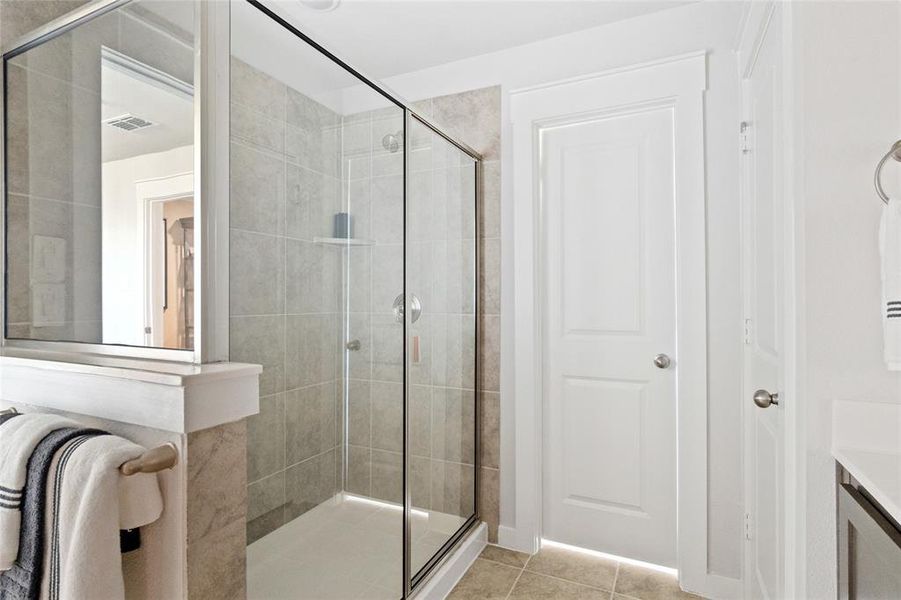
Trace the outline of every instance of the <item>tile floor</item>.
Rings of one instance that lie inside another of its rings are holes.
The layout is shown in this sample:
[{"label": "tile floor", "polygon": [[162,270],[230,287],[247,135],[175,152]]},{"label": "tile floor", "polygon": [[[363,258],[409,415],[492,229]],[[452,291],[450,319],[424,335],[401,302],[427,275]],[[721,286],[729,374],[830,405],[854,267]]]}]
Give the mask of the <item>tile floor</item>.
[{"label": "tile floor", "polygon": [[[253,543],[247,547],[247,600],[363,600],[396,600],[401,596],[403,547],[402,542],[402,507],[339,494]],[[461,517],[434,512],[414,510],[411,525],[413,541],[412,558],[414,568],[425,563],[464,521]]]},{"label": "tile floor", "polygon": [[488,545],[448,597],[448,600],[685,600],[701,598],[681,591],[675,577],[667,573],[598,557],[562,548],[546,546],[534,556]]}]

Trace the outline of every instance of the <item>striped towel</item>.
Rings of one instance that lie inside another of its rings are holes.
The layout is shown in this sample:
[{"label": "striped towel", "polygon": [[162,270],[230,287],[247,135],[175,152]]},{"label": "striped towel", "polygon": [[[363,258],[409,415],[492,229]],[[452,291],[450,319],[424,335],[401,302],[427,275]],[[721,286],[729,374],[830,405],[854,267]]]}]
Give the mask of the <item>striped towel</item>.
[{"label": "striped towel", "polygon": [[123,462],[140,456],[146,449],[120,437],[107,435],[76,439],[58,453],[47,486],[47,520],[44,535],[44,564],[40,598],[50,600],[89,598],[116,600],[126,597],[119,540],[119,528],[134,528],[153,522],[161,516],[163,505],[157,475],[153,473],[121,476],[118,469]]},{"label": "striped towel", "polygon": [[0,571],[5,571],[13,565],[18,552],[21,521],[21,508],[29,458],[42,439],[55,430],[76,425],[73,421],[52,414],[5,415],[0,427]]},{"label": "striped towel", "polygon": [[[57,452],[72,442],[77,443],[92,436],[103,435],[103,431],[69,427],[56,429],[41,439],[34,449],[27,461],[27,476],[22,496],[22,521],[18,547],[17,557],[12,567],[0,574],[0,600],[40,600],[44,565],[44,538],[46,515],[46,496],[45,492],[53,461]],[[15,422],[23,419],[19,418],[10,422]]]}]

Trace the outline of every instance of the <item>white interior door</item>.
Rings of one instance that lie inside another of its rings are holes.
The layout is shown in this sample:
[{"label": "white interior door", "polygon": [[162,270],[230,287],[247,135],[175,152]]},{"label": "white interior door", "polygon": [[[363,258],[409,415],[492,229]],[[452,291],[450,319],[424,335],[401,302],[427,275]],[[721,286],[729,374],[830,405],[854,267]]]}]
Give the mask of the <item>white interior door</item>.
[{"label": "white interior door", "polygon": [[783,398],[764,408],[754,401],[756,390],[765,391],[758,400],[766,406],[769,399],[766,394],[779,394],[784,388],[785,359],[784,326],[785,303],[784,274],[785,203],[784,194],[782,23],[781,9],[777,2],[772,11],[762,16],[760,42],[744,78],[744,136],[742,154],[744,176],[744,296],[746,327],[744,362],[744,393],[746,432],[746,574],[747,598],[770,599],[783,598],[784,580],[784,488]]},{"label": "white interior door", "polygon": [[[541,193],[545,219],[544,404],[543,533],[552,540],[673,567],[677,566],[677,406],[675,206],[674,173],[674,111],[672,106],[647,106],[598,115],[582,115],[542,127],[539,132]],[[671,365],[654,365],[658,354],[671,361]]]}]

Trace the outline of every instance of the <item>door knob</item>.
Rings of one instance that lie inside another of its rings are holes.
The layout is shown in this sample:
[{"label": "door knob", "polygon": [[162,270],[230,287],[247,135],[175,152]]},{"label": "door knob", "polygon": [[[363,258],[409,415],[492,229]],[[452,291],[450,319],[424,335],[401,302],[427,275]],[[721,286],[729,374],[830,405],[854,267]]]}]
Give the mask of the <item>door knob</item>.
[{"label": "door knob", "polygon": [[665,354],[659,354],[655,356],[653,361],[655,366],[660,369],[665,369],[669,368],[671,364],[671,360],[669,356]]},{"label": "door knob", "polygon": [[771,393],[764,389],[758,389],[753,396],[753,400],[756,405],[761,408],[766,408],[771,405],[778,405],[779,393]]}]

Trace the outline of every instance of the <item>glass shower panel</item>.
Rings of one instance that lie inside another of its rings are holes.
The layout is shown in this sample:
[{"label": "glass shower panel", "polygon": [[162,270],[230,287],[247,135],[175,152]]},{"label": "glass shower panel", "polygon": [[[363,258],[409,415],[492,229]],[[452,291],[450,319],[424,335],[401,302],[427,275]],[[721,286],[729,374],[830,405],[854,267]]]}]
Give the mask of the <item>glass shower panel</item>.
[{"label": "glass shower panel", "polygon": [[414,118],[410,122],[411,148],[408,196],[407,280],[412,304],[408,350],[410,424],[411,546],[411,574],[415,577],[475,513],[476,417],[476,283],[476,161],[423,123]]},{"label": "glass shower panel", "polygon": [[251,3],[233,2],[231,23],[230,192],[230,360],[263,364],[260,381],[261,413],[248,421],[248,598],[401,598],[403,580],[403,325],[394,313],[394,299],[403,293],[403,110],[305,41],[301,35]]}]

